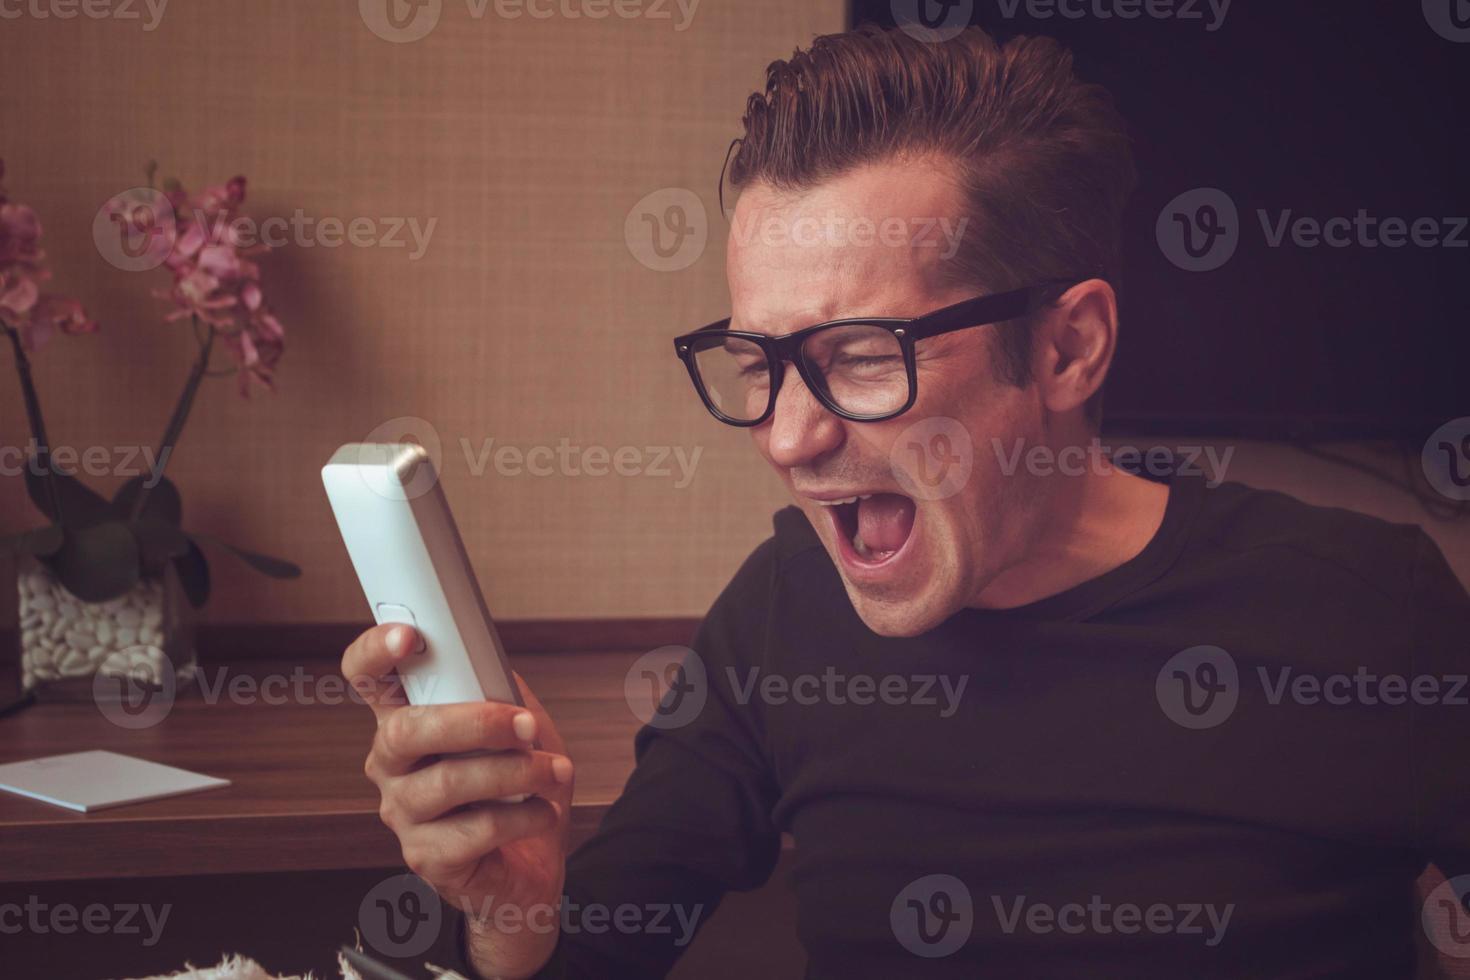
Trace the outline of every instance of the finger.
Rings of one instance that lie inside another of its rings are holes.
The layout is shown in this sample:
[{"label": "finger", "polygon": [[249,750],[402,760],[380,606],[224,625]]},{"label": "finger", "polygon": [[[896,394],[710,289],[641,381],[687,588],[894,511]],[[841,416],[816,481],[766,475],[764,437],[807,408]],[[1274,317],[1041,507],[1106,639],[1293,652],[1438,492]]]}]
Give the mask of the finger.
[{"label": "finger", "polygon": [[412,871],[431,883],[452,881],[463,877],[463,872],[497,849],[518,840],[555,830],[559,818],[555,807],[543,799],[533,798],[518,804],[487,804],[454,813],[428,823],[416,825],[400,834],[404,861]]},{"label": "finger", "polygon": [[[565,758],[569,755],[566,744],[544,706],[519,674],[514,674],[514,678],[520,691],[524,705],[533,715],[539,737],[536,747]],[[542,792],[542,797],[555,803],[563,813],[570,813],[574,792],[573,778],[574,772],[569,757],[565,765],[568,771],[568,778],[554,787]],[[563,847],[571,825],[567,821],[563,826]]]},{"label": "finger", "polygon": [[489,802],[520,794],[537,795],[569,782],[572,777],[571,762],[563,756],[537,751],[514,751],[470,758],[443,759],[394,780],[385,792],[396,819],[413,823],[426,823],[466,804]]},{"label": "finger", "polygon": [[422,641],[412,626],[391,623],[377,626],[363,632],[349,646],[342,657],[341,672],[353,688],[374,711],[381,723],[386,714],[404,702],[395,672],[396,666],[421,649]]},{"label": "finger", "polygon": [[513,675],[526,708],[531,712],[535,721],[536,732],[535,737],[537,746],[555,754],[566,755],[567,751],[565,743],[540,700],[517,672]]},{"label": "finger", "polygon": [[534,719],[524,707],[497,702],[467,702],[457,704],[410,706],[396,710],[381,721],[373,752],[387,774],[407,773],[417,761],[427,756],[482,750],[530,750],[535,732]]}]

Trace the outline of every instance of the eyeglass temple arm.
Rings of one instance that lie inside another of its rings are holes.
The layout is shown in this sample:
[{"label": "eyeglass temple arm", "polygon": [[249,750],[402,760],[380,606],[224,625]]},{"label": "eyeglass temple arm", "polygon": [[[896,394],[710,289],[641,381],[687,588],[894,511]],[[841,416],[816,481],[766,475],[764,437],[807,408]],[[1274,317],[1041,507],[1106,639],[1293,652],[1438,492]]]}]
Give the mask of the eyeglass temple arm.
[{"label": "eyeglass temple arm", "polygon": [[997,294],[992,294],[961,302],[918,318],[904,328],[914,340],[972,327],[1013,320],[1030,314],[1041,306],[1047,291],[1058,286],[1075,284],[1078,280],[1053,280]]}]

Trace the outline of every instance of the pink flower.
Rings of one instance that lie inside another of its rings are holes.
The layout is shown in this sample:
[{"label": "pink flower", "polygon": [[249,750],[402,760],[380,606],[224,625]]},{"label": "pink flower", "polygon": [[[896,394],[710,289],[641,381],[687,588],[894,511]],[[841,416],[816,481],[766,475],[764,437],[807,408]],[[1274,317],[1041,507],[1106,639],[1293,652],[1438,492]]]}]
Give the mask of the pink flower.
[{"label": "pink flower", "polygon": [[97,331],[97,323],[88,318],[79,301],[40,292],[33,277],[13,273],[0,273],[0,322],[17,331],[24,346],[28,351],[40,351],[57,329],[66,334],[90,333]]},{"label": "pink flower", "polygon": [[79,301],[50,295],[43,295],[32,308],[28,322],[20,325],[19,329],[22,342],[29,351],[40,350],[56,330],[69,335],[97,332],[98,324],[88,318]]},{"label": "pink flower", "polygon": [[0,268],[20,266],[33,270],[39,270],[44,259],[40,244],[42,229],[38,218],[33,210],[25,205],[6,203],[0,197]]},{"label": "pink flower", "polygon": [[168,259],[176,245],[177,227],[173,209],[166,195],[148,188],[132,188],[117,195],[107,202],[103,209],[112,225],[116,227],[123,253],[127,260],[143,263],[138,268],[152,268]]},{"label": "pink flower", "polygon": [[211,219],[221,214],[233,216],[244,199],[246,183],[244,176],[237,176],[224,185],[207,188],[193,202],[193,207],[207,219]]},{"label": "pink flower", "polygon": [[[39,284],[51,278],[40,244],[42,229],[36,213],[27,206],[10,202],[0,187],[0,323],[16,332],[27,351],[39,351],[57,330],[67,334],[92,333],[98,325],[88,318],[78,301],[41,292]],[[0,160],[0,177],[5,171]]]},{"label": "pink flower", "polygon": [[156,294],[173,302],[175,308],[165,316],[167,320],[196,319],[215,330],[237,365],[241,393],[248,395],[252,384],[272,385],[274,367],[284,350],[284,328],[268,308],[261,289],[259,265],[247,257],[267,251],[265,247],[243,248],[235,221],[245,195],[246,180],[238,176],[224,185],[212,186],[191,199],[177,184],[166,193],[177,218],[171,239],[174,244],[164,263],[173,275],[172,287]]}]

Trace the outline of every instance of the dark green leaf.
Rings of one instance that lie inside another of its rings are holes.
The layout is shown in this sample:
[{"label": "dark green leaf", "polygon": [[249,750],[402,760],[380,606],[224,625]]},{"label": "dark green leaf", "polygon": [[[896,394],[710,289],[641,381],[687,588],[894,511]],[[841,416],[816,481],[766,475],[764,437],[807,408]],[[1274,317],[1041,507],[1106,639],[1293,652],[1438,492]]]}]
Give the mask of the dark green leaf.
[{"label": "dark green leaf", "polygon": [[[133,516],[132,511],[138,496],[146,491],[147,495],[143,511],[139,516],[157,518],[177,525],[181,522],[182,504],[178,488],[166,477],[148,473],[132,477],[121,486],[110,504],[110,513],[115,519],[128,520]],[[153,484],[151,490],[145,490],[148,484]]]},{"label": "dark green leaf", "polygon": [[225,549],[259,572],[273,578],[286,579],[299,577],[301,573],[300,567],[288,561],[237,547],[208,535],[191,532],[190,537],[195,542],[205,542]]},{"label": "dark green leaf", "polygon": [[167,561],[185,554],[191,546],[187,535],[176,525],[158,517],[146,516],[128,523],[139,542],[144,570],[151,572],[161,571]]},{"label": "dark green leaf", "polygon": [[211,589],[210,575],[207,560],[195,542],[190,540],[186,551],[181,555],[173,559],[182,589],[193,608],[202,608],[208,600]]},{"label": "dark green leaf", "polygon": [[61,547],[53,554],[42,559],[67,589],[79,599],[89,602],[104,601],[124,594],[139,581],[141,570],[139,543],[126,524],[118,521],[107,521],[85,527],[66,527]]},{"label": "dark green leaf", "polygon": [[[99,522],[107,517],[108,507],[106,500],[68,473],[56,466],[45,452],[38,452],[29,459],[25,467],[24,480],[30,500],[43,514],[54,522],[63,523],[69,527],[80,527]],[[61,516],[57,513],[52,496],[51,485],[53,481],[61,503]]]},{"label": "dark green leaf", "polygon": [[61,546],[64,540],[63,530],[57,525],[48,526],[0,538],[0,552],[9,553],[15,556],[27,555],[37,557],[41,557],[55,553]]}]

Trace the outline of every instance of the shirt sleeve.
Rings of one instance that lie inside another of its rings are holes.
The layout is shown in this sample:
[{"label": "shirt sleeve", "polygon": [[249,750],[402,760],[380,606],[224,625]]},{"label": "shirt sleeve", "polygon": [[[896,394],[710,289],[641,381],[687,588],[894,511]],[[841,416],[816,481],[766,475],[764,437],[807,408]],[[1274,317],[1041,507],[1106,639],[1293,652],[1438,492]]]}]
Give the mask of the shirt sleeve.
[{"label": "shirt sleeve", "polygon": [[678,690],[671,689],[661,704],[661,717],[641,728],[635,739],[636,766],[621,796],[609,810],[598,833],[569,858],[562,934],[547,978],[647,978],[665,975],[728,890],[748,890],[766,883],[779,857],[780,835],[770,816],[779,793],[763,748],[756,708],[738,701],[731,679],[734,667],[755,657],[764,637],[775,567],[774,541],[767,541],[749,559],[717,600],[697,632]]},{"label": "shirt sleeve", "polygon": [[[635,768],[622,793],[607,813],[598,832],[569,857],[559,940],[552,958],[536,976],[542,980],[652,978],[665,976],[728,890],[749,890],[767,882],[780,854],[780,834],[771,817],[778,791],[765,755],[757,707],[739,701],[732,681],[738,665],[761,655],[776,572],[776,545],[772,538],[755,550],[717,600],[699,627],[679,686],[665,695],[659,716],[635,735]],[[446,907],[445,941],[432,951],[438,963],[474,978],[466,959],[462,915]]]},{"label": "shirt sleeve", "polygon": [[1470,598],[1432,539],[1420,532],[1412,574],[1410,600],[1413,676],[1408,680],[1412,719],[1411,764],[1414,774],[1415,800],[1414,821],[1425,859],[1434,863],[1450,878],[1470,873],[1470,698]]}]

